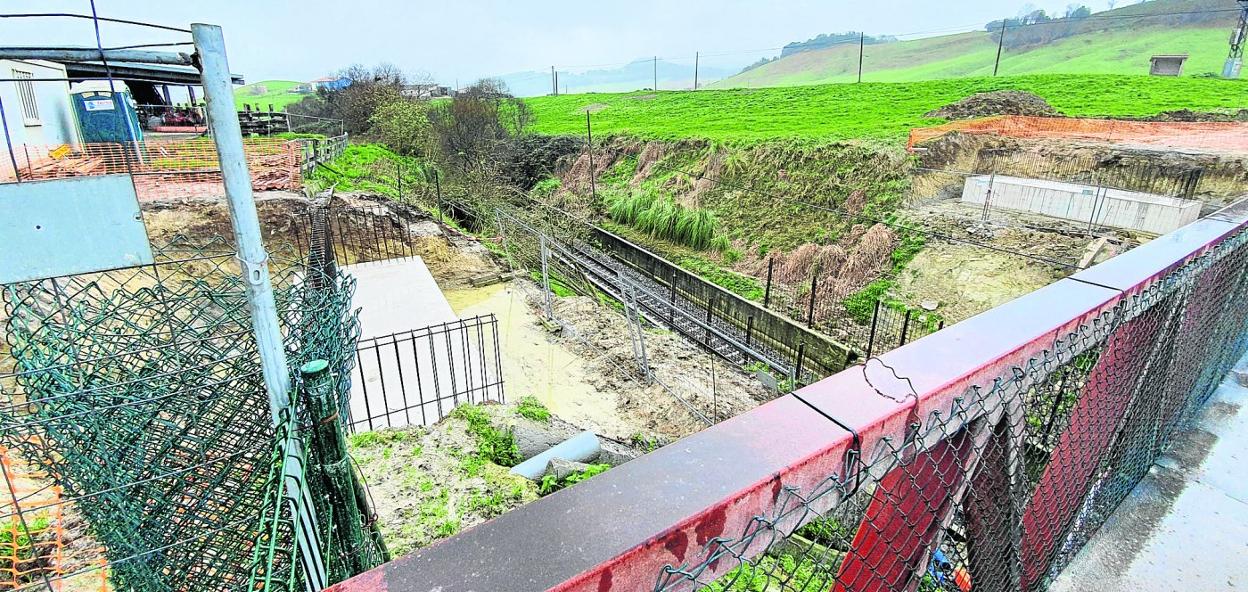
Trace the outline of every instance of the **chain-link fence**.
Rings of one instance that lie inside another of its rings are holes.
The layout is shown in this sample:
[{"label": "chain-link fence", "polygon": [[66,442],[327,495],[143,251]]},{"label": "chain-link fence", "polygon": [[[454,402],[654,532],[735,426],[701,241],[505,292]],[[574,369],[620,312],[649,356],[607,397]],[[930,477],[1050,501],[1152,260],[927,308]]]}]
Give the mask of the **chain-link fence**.
[{"label": "chain-link fence", "polygon": [[[6,472],[6,484],[13,504],[4,504],[5,522],[15,519],[21,527],[16,543],[24,565],[14,576],[18,588],[61,587],[61,582],[100,581],[104,572],[113,587],[140,590],[213,590],[247,585],[252,556],[263,547],[290,547],[294,541],[263,532],[256,517],[285,503],[264,497],[284,473],[270,474],[269,465],[287,456],[274,442],[299,441],[307,451],[300,470],[319,506],[331,492],[316,473],[328,464],[309,443],[311,422],[291,416],[275,434],[248,319],[238,265],[228,242],[178,243],[162,248],[154,265],[4,286],[8,357],[0,383],[4,395],[0,415],[7,466],[21,469],[23,484]],[[278,306],[289,358],[295,363],[326,359],[329,364],[336,407],[345,407],[359,323],[349,309],[353,284],[346,277],[306,266],[290,252],[272,257]],[[382,556],[375,547],[342,549],[328,508],[320,508],[320,536],[332,572],[338,579],[352,573],[350,554],[363,553],[374,565]],[[46,494],[42,503],[29,503],[33,490]],[[285,569],[257,554],[265,569]],[[307,400],[297,408],[311,414]],[[81,517],[70,525],[66,515]]]},{"label": "chain-link fence", "polygon": [[[1067,331],[1023,365],[1010,368],[994,382],[974,382],[948,407],[930,408],[909,420],[905,440],[882,440],[876,449],[858,448],[842,467],[814,487],[784,488],[768,512],[755,517],[743,532],[723,535],[706,544],[695,560],[659,568],[657,590],[1041,590],[1060,572],[1144,475],[1178,429],[1192,416],[1247,347],[1248,311],[1241,304],[1248,291],[1248,233],[1241,232]],[[919,398],[905,379],[896,390],[877,389],[882,397]],[[867,363],[863,375],[887,376],[887,372]]]}]

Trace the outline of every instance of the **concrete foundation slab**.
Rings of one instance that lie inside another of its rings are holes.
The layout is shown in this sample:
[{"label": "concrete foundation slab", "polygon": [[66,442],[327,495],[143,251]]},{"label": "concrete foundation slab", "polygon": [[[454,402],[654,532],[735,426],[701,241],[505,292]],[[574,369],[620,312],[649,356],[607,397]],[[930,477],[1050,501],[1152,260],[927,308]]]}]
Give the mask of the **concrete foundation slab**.
[{"label": "concrete foundation slab", "polygon": [[1030,179],[1000,175],[982,175],[967,178],[962,197],[964,203],[983,204],[988,200],[991,207],[1035,213],[1086,224],[1091,222],[1096,225],[1164,234],[1199,219],[1201,202],[1152,194],[1055,181]]},{"label": "concrete foundation slab", "polygon": [[344,266],[343,271],[356,278],[358,284],[353,302],[361,309],[360,318],[363,338],[382,336],[417,328],[458,320],[452,308],[421,258],[411,257]]},{"label": "concrete foundation slab", "polygon": [[501,378],[491,368],[496,355],[496,344],[489,326],[473,321],[461,322],[422,260],[417,257],[344,266],[342,270],[357,278],[357,288],[354,301],[359,308],[362,331],[356,366],[351,379],[350,418],[356,431],[432,424],[460,403],[485,400],[499,400],[502,395]]},{"label": "concrete foundation slab", "polygon": [[[1049,589],[1056,592],[1095,591],[1099,592],[1248,590],[1248,478],[1248,388],[1238,384],[1233,375],[1228,377],[1210,400],[1194,427],[1178,436],[1170,451],[1162,457]],[[1248,357],[1239,366],[1248,364]]]}]

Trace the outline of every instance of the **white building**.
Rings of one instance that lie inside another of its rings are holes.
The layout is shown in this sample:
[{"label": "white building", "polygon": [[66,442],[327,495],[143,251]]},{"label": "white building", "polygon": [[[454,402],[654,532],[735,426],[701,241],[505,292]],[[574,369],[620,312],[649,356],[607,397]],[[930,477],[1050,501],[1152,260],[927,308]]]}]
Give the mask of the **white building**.
[{"label": "white building", "polygon": [[[51,148],[65,144],[76,145],[80,143],[77,124],[70,97],[66,71],[63,65],[47,61],[0,60],[0,79],[20,79],[15,81],[0,82],[0,98],[3,102],[4,122],[7,126],[9,142],[19,151],[21,146]],[[37,81],[51,78],[62,79],[57,81]]]}]

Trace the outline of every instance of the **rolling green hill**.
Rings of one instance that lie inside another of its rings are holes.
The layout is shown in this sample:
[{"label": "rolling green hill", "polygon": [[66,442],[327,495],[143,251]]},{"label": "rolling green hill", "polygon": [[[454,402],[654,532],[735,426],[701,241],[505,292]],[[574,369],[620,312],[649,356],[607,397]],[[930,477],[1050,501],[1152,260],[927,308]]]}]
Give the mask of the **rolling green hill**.
[{"label": "rolling green hill", "polygon": [[997,90],[1022,90],[1041,95],[1062,113],[1074,116],[1147,116],[1178,109],[1209,111],[1248,107],[1248,81],[1115,75],[1071,75],[1063,74],[949,79],[904,83],[829,84],[778,88],[567,95],[526,99],[534,115],[534,132],[583,136],[586,110],[592,113],[595,134],[625,133],[645,138],[672,139],[691,137],[730,141],[754,141],[778,138],[821,140],[844,140],[857,139],[896,142],[904,140],[910,128],[941,122],[923,117],[925,113],[975,93]]},{"label": "rolling green hill", "polygon": [[[1234,0],[1159,0],[1096,14],[1094,18],[1072,24],[1075,34],[1043,43],[1012,47],[1007,43],[1001,62],[1001,75],[1068,73],[1147,74],[1151,55],[1183,53],[1191,55],[1185,69],[1186,76],[1220,72],[1228,50],[1227,40],[1236,17],[1232,12],[1211,13],[1207,11],[1235,10]],[[896,82],[954,77],[991,75],[998,45],[992,32],[981,31],[914,40],[865,46],[863,81]],[[796,53],[712,84],[712,88],[727,88],[800,85],[833,82],[851,82],[857,79],[859,49],[856,43],[818,50]],[[1191,12],[1192,16],[1161,16],[1167,14]],[[1178,24],[1173,21],[1190,19],[1194,21]]]},{"label": "rolling green hill", "polygon": [[[242,111],[244,103],[252,105],[253,109],[267,110],[269,105],[273,105],[274,110],[281,111],[288,105],[298,102],[308,95],[290,92],[292,88],[302,83],[296,81],[280,80],[267,80],[236,88],[234,92],[236,108]],[[257,94],[257,89],[263,88],[264,92]]]}]

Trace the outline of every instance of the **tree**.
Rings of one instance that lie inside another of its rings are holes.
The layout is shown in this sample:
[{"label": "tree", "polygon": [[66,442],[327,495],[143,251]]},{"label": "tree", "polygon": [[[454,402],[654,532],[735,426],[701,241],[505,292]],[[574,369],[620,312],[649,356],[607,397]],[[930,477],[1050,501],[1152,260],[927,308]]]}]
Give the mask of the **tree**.
[{"label": "tree", "polygon": [[496,156],[504,152],[510,140],[523,134],[531,117],[527,105],[511,96],[502,82],[496,79],[484,79],[462,90],[449,101],[440,102],[430,110],[430,119],[444,160],[464,173],[487,173],[496,169]]},{"label": "tree", "polygon": [[309,97],[287,109],[293,113],[344,120],[344,130],[355,135],[369,131],[372,115],[380,106],[400,99],[407,80],[401,70],[392,64],[382,63],[370,69],[357,64],[339,71],[333,76],[347,79],[347,86],[341,89],[321,88],[314,97]]},{"label": "tree", "polygon": [[420,157],[428,156],[431,152],[433,131],[428,114],[428,102],[406,97],[400,97],[378,107],[369,119],[370,127],[370,135],[393,150],[404,155]]}]

